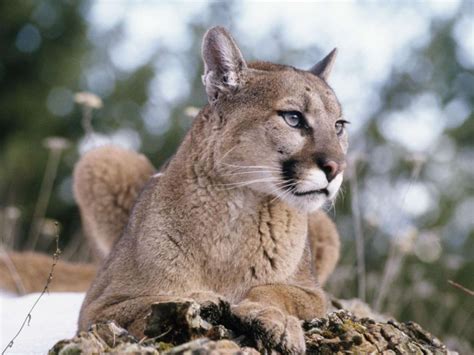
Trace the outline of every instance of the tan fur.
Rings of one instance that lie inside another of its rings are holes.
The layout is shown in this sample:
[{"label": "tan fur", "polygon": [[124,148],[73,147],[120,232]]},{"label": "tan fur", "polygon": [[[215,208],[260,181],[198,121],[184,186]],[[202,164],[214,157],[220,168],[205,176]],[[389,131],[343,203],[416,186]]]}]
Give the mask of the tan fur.
[{"label": "tan fur", "polygon": [[[8,255],[0,254],[0,289],[20,294],[23,293],[40,292],[45,287],[51,268],[53,262],[51,256],[44,254],[29,252],[17,253],[19,252],[9,252]],[[53,278],[47,289],[52,292],[82,292],[88,288],[96,272],[96,266],[82,263],[72,263],[58,262],[54,269]]]},{"label": "tan fur", "polygon": [[131,151],[109,145],[89,152],[77,163],[74,172],[74,195],[80,209],[84,228],[90,243],[99,259],[105,258],[115,241],[121,234],[128,218],[132,206],[136,199],[138,194],[154,170],[148,159]]},{"label": "tan fur", "polygon": [[318,211],[310,215],[309,220],[308,231],[309,239],[316,270],[320,284],[324,285],[329,277],[335,269],[340,253],[340,242],[338,233],[336,227],[330,218],[322,211]]},{"label": "tan fur", "polygon": [[[324,281],[333,268],[338,255],[337,232],[324,214],[313,212],[336,194],[342,180],[347,139],[345,133],[338,138],[334,126],[341,116],[341,110],[334,94],[327,84],[313,72],[300,71],[290,67],[260,62],[247,65],[231,36],[223,28],[214,28],[206,34],[203,50],[206,71],[203,79],[210,104],[201,111],[177,152],[162,175],[150,179],[135,203],[127,227],[102,266],[85,299],[79,321],[79,330],[87,329],[94,322],[113,319],[136,335],[143,335],[145,316],[151,303],[173,297],[192,297],[198,300],[218,293],[235,304],[234,310],[243,321],[258,325],[266,343],[286,353],[304,352],[303,334],[296,317],[307,320],[325,313],[325,297],[319,286],[314,271],[314,259]],[[95,189],[93,173],[81,180],[82,168],[78,165],[75,184],[91,187],[88,203],[79,204],[86,223],[100,231],[102,213],[110,207],[102,206],[94,210],[96,194],[110,188],[113,178],[99,189]],[[304,113],[308,126],[305,130],[293,128],[282,119],[280,111],[299,111]],[[326,64],[318,67],[325,79],[329,72],[324,68],[334,60],[325,58]],[[315,191],[327,187],[324,193],[307,191],[310,184],[315,184]],[[293,183],[291,189],[283,190],[281,183]],[[76,196],[80,201],[82,188],[75,187]],[[333,166],[331,175],[326,171],[329,160]],[[323,252],[326,243],[330,246],[328,256]],[[314,176],[308,183],[306,176]],[[285,178],[291,169],[291,178]],[[322,179],[327,182],[320,188]]]}]

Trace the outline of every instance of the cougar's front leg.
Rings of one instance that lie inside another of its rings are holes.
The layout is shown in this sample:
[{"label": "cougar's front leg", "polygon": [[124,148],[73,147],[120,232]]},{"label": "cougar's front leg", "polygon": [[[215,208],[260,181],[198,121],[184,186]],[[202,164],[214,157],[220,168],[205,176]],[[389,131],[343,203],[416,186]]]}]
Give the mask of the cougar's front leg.
[{"label": "cougar's front leg", "polygon": [[125,328],[132,334],[138,338],[143,337],[146,325],[146,317],[150,312],[152,303],[171,302],[179,302],[193,300],[203,307],[212,308],[219,305],[222,300],[224,300],[223,296],[217,294],[211,291],[203,291],[197,290],[186,293],[149,296],[124,297],[118,296],[112,296],[105,299],[98,299],[83,307],[81,311],[79,322],[79,331],[87,330],[92,324],[106,321],[113,320],[119,325]]},{"label": "cougar's front leg", "polygon": [[285,354],[301,354],[305,352],[305,345],[304,334],[301,325],[301,320],[307,320],[323,316],[326,310],[326,303],[324,293],[319,288],[308,289],[293,285],[279,284],[271,284],[254,287],[250,290],[245,299],[232,309],[240,322],[244,323],[246,328],[250,328],[258,340],[257,346],[262,350],[274,349]]},{"label": "cougar's front leg", "polygon": [[256,286],[250,289],[245,296],[243,301],[233,307],[234,314],[260,337],[259,346],[263,349],[275,349],[283,353],[294,354],[304,353],[305,349],[304,335],[301,326],[301,320],[310,320],[324,315],[326,311],[326,298],[324,293],[317,283],[316,278],[313,272],[311,253],[308,246],[300,263],[298,270],[288,283],[268,284]]},{"label": "cougar's front leg", "polygon": [[266,306],[276,307],[286,314],[296,317],[302,320],[310,320],[315,318],[324,316],[326,309],[326,298],[323,291],[319,287],[307,288],[289,284],[271,284],[253,287],[247,294],[244,301],[260,303]]},{"label": "cougar's front leg", "polygon": [[340,240],[338,232],[335,225],[325,212],[321,211],[317,211],[309,215],[308,230],[308,238],[312,253],[313,264],[316,270],[318,281],[321,285],[324,285],[328,278],[334,270],[340,255]]},{"label": "cougar's front leg", "polygon": [[254,302],[249,299],[245,299],[237,305],[232,307],[232,311],[242,325],[243,328],[248,330],[257,342],[256,346],[261,351],[270,351],[275,350],[284,354],[303,354],[306,348],[305,344],[304,335],[300,322],[296,317],[289,315],[280,308],[260,302]]},{"label": "cougar's front leg", "polygon": [[123,299],[119,297],[110,298],[104,302],[99,299],[91,303],[81,310],[79,321],[79,327],[78,331],[87,331],[91,325],[102,322],[106,322],[111,320],[115,321],[118,325],[128,330],[133,335],[139,338],[143,337],[146,324],[146,317],[150,310],[151,304],[158,302],[164,302],[172,300],[171,296],[161,296],[139,296],[131,298],[128,297]]}]

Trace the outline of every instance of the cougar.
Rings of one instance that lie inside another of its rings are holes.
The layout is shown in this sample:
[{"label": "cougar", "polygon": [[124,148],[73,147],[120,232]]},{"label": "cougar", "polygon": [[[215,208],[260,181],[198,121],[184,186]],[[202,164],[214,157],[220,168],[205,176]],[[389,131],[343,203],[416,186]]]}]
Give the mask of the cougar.
[{"label": "cougar", "polygon": [[[223,298],[231,302],[235,314],[244,322],[258,324],[264,344],[285,353],[302,353],[306,349],[300,321],[323,316],[326,308],[325,296],[319,285],[314,266],[319,257],[329,259],[319,267],[324,279],[333,268],[338,255],[325,256],[311,251],[310,239],[307,235],[315,230],[322,234],[328,228],[332,245],[337,245],[335,228],[317,210],[335,197],[342,183],[347,145],[347,137],[340,104],[327,82],[336,54],[335,50],[308,71],[266,62],[247,63],[230,33],[222,27],[214,27],[205,34],[202,47],[204,66],[203,80],[209,103],[201,110],[176,153],[164,170],[152,176],[136,200],[123,234],[113,246],[86,295],[79,318],[79,330],[85,330],[95,322],[114,320],[137,336],[143,336],[145,318],[152,303],[175,298],[189,298],[201,302]],[[81,171],[80,163],[76,173],[75,188],[85,221],[98,231],[102,218],[112,221],[115,216],[100,214],[101,189],[94,190],[95,182],[89,180],[93,174]],[[105,162],[101,168],[107,170],[109,165]]]},{"label": "cougar", "polygon": [[263,346],[285,353],[304,353],[305,343],[300,322],[325,315],[326,297],[321,287],[335,267],[339,256],[339,238],[335,225],[320,208],[334,200],[342,183],[347,147],[347,135],[340,105],[327,81],[336,57],[336,49],[308,70],[260,61],[247,63],[230,33],[221,26],[206,31],[202,47],[204,66],[203,82],[209,103],[200,111],[176,153],[166,166],[157,173],[143,155],[112,146],[96,149],[83,156],[76,166],[74,176],[74,192],[81,211],[84,227],[102,262],[83,303],[78,324],[79,331],[86,330],[96,322],[113,320],[138,337],[143,336],[146,316],[152,303],[174,299],[193,299],[200,303],[227,299],[239,319],[257,326]]}]

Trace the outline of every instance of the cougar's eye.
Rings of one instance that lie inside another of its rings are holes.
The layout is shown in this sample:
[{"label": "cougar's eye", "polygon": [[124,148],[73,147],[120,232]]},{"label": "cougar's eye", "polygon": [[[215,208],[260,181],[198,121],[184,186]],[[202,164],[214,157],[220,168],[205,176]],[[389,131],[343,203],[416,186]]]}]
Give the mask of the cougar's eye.
[{"label": "cougar's eye", "polygon": [[278,113],[290,127],[297,128],[301,128],[305,126],[305,122],[302,113],[301,113],[297,111],[279,111]]},{"label": "cougar's eye", "polygon": [[335,124],[336,134],[339,136],[341,136],[344,132],[346,124],[351,123],[345,120],[338,120]]}]

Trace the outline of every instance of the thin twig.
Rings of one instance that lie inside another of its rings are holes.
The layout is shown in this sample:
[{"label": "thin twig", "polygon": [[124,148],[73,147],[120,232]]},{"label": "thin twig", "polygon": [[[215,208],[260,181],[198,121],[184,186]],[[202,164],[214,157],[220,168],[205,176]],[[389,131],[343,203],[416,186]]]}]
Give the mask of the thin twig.
[{"label": "thin twig", "polygon": [[4,246],[0,246],[0,254],[2,259],[4,263],[7,267],[10,274],[12,278],[15,283],[15,285],[19,294],[22,295],[26,294],[26,290],[23,282],[20,276],[16,267],[10,257],[8,253],[3,247]]},{"label": "thin twig", "polygon": [[354,224],[354,230],[356,246],[358,286],[358,297],[365,302],[366,299],[366,281],[365,258],[365,250],[364,239],[362,229],[362,224],[358,190],[357,169],[358,159],[359,157],[355,156],[352,163],[351,173],[349,178],[349,182],[351,193],[351,207]]},{"label": "thin twig", "polygon": [[465,292],[471,296],[474,296],[474,291],[471,290],[463,286],[462,285],[451,280],[448,280],[448,283],[453,286]]},{"label": "thin twig", "polygon": [[59,227],[57,222],[55,222],[56,230],[56,249],[53,255],[53,260],[49,274],[45,285],[42,291],[30,309],[19,329],[15,335],[10,341],[6,347],[2,350],[2,355],[4,355],[8,349],[13,347],[15,341],[27,323],[29,326],[32,316],[32,312],[42,297],[48,290],[48,288],[53,278],[54,268],[58,262],[61,251],[59,247]]},{"label": "thin twig", "polygon": [[1,243],[3,243],[6,249],[13,249],[15,244],[16,236],[15,234],[16,230],[16,225],[21,215],[21,211],[17,207],[13,206],[7,206],[4,210],[2,222],[2,238]]},{"label": "thin twig", "polygon": [[27,243],[29,249],[34,250],[37,244],[42,227],[44,218],[49,202],[52,190],[56,176],[61,156],[61,150],[50,149],[47,164],[41,186],[38,200],[34,211],[32,223],[28,236]]},{"label": "thin twig", "polygon": [[[387,258],[384,268],[383,274],[378,293],[374,300],[373,305],[374,309],[378,312],[382,311],[382,306],[385,299],[389,293],[390,286],[396,279],[403,265],[404,261],[405,253],[401,252],[397,244],[397,234],[392,239],[390,244],[389,255]],[[401,209],[404,204],[409,191],[415,181],[419,178],[424,162],[424,160],[415,160],[411,173],[407,188],[401,198]]]},{"label": "thin twig", "polygon": [[82,108],[82,119],[81,121],[82,127],[87,137],[94,133],[94,129],[92,125],[92,115],[93,109],[87,105],[83,105]]}]

